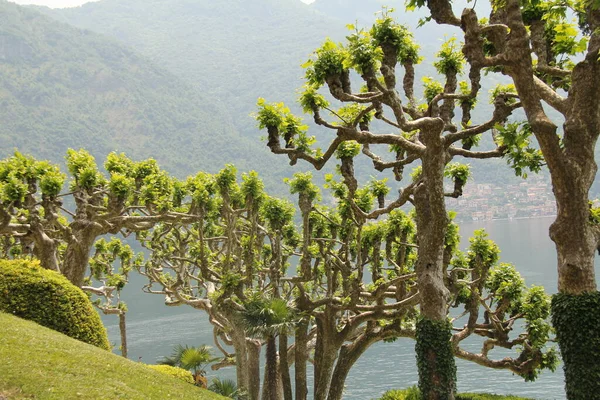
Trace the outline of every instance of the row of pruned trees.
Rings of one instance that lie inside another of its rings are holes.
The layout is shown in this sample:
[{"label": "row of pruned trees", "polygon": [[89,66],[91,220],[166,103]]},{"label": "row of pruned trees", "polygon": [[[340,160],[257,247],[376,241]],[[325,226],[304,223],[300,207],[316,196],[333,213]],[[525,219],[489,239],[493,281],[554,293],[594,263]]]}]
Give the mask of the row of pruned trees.
[{"label": "row of pruned trees", "polygon": [[[549,168],[558,208],[557,219],[549,231],[558,251],[559,293],[555,298],[553,318],[565,365],[568,398],[583,399],[600,389],[597,377],[599,369],[596,334],[583,337],[581,332],[594,332],[599,328],[600,302],[594,271],[594,253],[600,241],[597,213],[590,208],[588,194],[596,174],[594,151],[600,128],[600,3],[596,0],[566,1],[492,1],[488,18],[478,18],[475,4],[465,8],[458,17],[450,0],[414,0],[407,3],[408,8],[426,8],[429,13],[425,20],[461,28],[463,41],[460,46],[453,38],[443,46],[433,64],[442,78],[442,83],[427,78],[423,91],[425,103],[419,104],[415,91],[415,67],[421,60],[411,34],[385,10],[370,30],[359,30],[354,27],[343,45],[327,40],[306,64],[306,83],[299,100],[305,112],[311,114],[316,125],[333,137],[322,149],[314,146],[315,138],[307,135],[305,126],[281,104],[269,104],[259,99],[258,125],[268,131],[268,145],[273,153],[287,155],[292,165],[303,159],[319,171],[340,148],[349,148],[358,143],[355,152],[340,156],[340,171],[347,189],[346,197],[359,222],[370,217],[355,203],[358,189],[351,156],[360,151],[371,159],[376,170],[392,169],[397,181],[401,181],[403,167],[415,162],[421,163],[418,170],[387,208],[382,205],[380,215],[408,200],[414,205],[418,248],[415,264],[416,282],[420,300],[420,315],[416,331],[421,391],[427,399],[453,398],[455,390],[453,354],[461,354],[450,345],[430,347],[427,343],[448,343],[452,329],[447,320],[447,305],[451,295],[445,250],[449,224],[444,197],[460,195],[467,176],[458,168],[448,168],[453,157],[480,158],[505,157],[519,175],[526,167],[536,172],[545,162]],[[484,121],[476,123],[470,118],[479,94],[483,72],[504,75],[513,83],[493,90],[493,110]],[[495,149],[474,151],[480,134],[491,133]],[[524,124],[507,123],[511,113],[522,109],[526,120]],[[386,161],[375,149],[388,146],[396,156]],[[445,192],[443,181],[445,175],[454,176],[454,191]],[[538,140],[540,151],[527,147],[530,134]],[[464,71],[467,79],[458,83],[458,78]]]},{"label": "row of pruned trees", "polygon": [[[226,356],[215,368],[234,363],[237,373],[238,385],[246,390],[250,399],[261,398],[259,360],[261,346],[266,345],[266,368],[261,397],[271,399],[341,399],[347,374],[360,356],[375,342],[403,337],[414,338],[419,334],[418,323],[423,318],[418,306],[422,299],[418,282],[418,239],[413,218],[398,209],[390,210],[388,218],[378,222],[367,221],[384,209],[374,208],[379,185],[373,184],[358,189],[350,202],[346,185],[329,180],[337,205],[329,207],[318,204],[319,191],[308,174],[297,174],[289,181],[291,192],[297,196],[302,222],[298,231],[294,225],[292,204],[265,195],[255,174],[244,175],[240,184],[223,176],[231,171],[229,167],[215,176],[203,175],[194,188],[205,196],[190,193],[191,199],[203,199],[198,204],[193,200],[189,208],[196,210],[197,220],[189,223],[160,223],[140,238],[151,256],[140,270],[150,280],[144,291],[165,296],[170,304],[186,304],[206,312],[214,328],[215,345]],[[459,357],[493,368],[507,369],[533,380],[541,369],[554,367],[556,355],[545,347],[549,334],[549,299],[540,288],[527,289],[513,266],[498,263],[498,248],[480,231],[467,254],[458,252],[458,228],[451,224],[444,241],[445,279],[449,293],[445,307],[446,322],[451,308],[455,327],[448,323],[452,332],[440,342],[422,341],[431,351],[445,345]],[[494,359],[490,352],[495,347],[519,349],[517,357]],[[473,336],[482,337],[481,353],[472,352],[461,346],[462,341]],[[312,396],[307,392],[307,365],[310,361],[314,366],[314,386]],[[524,331],[516,329],[524,321]],[[294,380],[289,374],[294,365]]]},{"label": "row of pruned trees", "polygon": [[[1,162],[2,211],[10,216],[2,229],[4,257],[38,256],[46,267],[72,277],[68,248],[87,237],[86,259],[75,266],[84,272],[88,264],[92,280],[83,277],[72,280],[88,291],[104,298],[96,303],[104,312],[122,315],[123,350],[127,350],[124,335],[124,305],[118,301],[119,292],[127,282],[127,276],[134,268],[149,279],[144,291],[162,295],[170,306],[184,304],[206,312],[214,329],[215,345],[224,356],[215,368],[235,365],[238,383],[250,399],[266,398],[273,399],[341,399],[348,372],[370,345],[379,341],[424,335],[418,328],[423,316],[418,306],[422,301],[418,270],[420,245],[415,213],[407,214],[397,208],[403,201],[386,202],[385,182],[374,181],[363,187],[348,188],[347,183],[328,178],[334,206],[319,205],[320,190],[312,183],[310,174],[297,174],[289,182],[291,193],[297,196],[300,226],[293,218],[295,208],[290,202],[267,196],[256,173],[243,174],[240,182],[232,165],[213,175],[201,173],[182,181],[169,177],[150,160],[136,163],[122,155],[110,154],[105,164],[108,176],[102,174],[86,151],[69,151],[66,161],[72,178],[68,193],[59,191],[65,178],[56,167],[18,154]],[[444,280],[448,293],[445,306],[445,318],[452,314],[449,335],[437,342],[421,340],[431,352],[445,346],[458,356],[489,367],[507,369],[533,380],[540,369],[554,367],[555,354],[544,347],[550,331],[547,323],[549,300],[540,288],[527,289],[512,265],[497,265],[498,249],[481,232],[474,238],[468,254],[458,252],[457,226],[449,222],[445,230],[443,256]],[[145,261],[117,238],[106,240],[105,234],[135,237],[149,251]],[[51,247],[52,263],[39,250],[34,231],[37,222]],[[358,147],[352,142],[336,151],[341,162],[351,163]],[[518,357],[495,359],[490,352],[494,347],[519,348]],[[470,336],[481,336],[481,352],[475,353],[460,345]],[[73,229],[87,224],[98,225],[95,238],[75,234]],[[308,395],[308,363],[314,364],[314,393]],[[266,345],[266,373],[261,385],[260,354]],[[520,326],[523,319],[525,329],[516,336],[512,329]],[[48,191],[50,179],[55,179],[55,191]],[[417,173],[413,178],[415,187],[421,178]],[[375,221],[383,213],[387,218]]]}]

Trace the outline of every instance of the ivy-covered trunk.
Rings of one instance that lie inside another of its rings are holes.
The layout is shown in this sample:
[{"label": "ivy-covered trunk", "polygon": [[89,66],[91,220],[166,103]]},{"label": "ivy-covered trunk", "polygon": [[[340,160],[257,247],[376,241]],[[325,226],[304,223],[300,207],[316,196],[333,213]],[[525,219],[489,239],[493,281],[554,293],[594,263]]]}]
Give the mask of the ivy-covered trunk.
[{"label": "ivy-covered trunk", "polygon": [[600,293],[596,291],[582,294],[569,294],[559,293],[554,296],[552,302],[552,319],[564,364],[565,382],[566,393],[569,400],[598,399],[600,379],[600,334]]},{"label": "ivy-covered trunk", "polygon": [[[595,253],[598,246],[598,222],[591,217],[588,202],[588,191],[596,171],[595,164],[587,170],[589,179],[578,176],[557,184],[558,179],[553,179],[558,209],[558,215],[550,230],[551,236],[556,245],[558,262],[558,287],[559,293],[554,296],[552,303],[552,320],[563,361],[566,393],[569,400],[577,400],[590,399],[590,393],[600,393],[600,302],[600,294],[597,289],[594,265]],[[577,168],[581,173],[586,169]]]},{"label": "ivy-covered trunk", "polygon": [[[513,79],[531,127],[539,143],[550,172],[557,205],[557,218],[550,228],[550,235],[556,246],[558,259],[558,293],[553,300],[552,317],[564,363],[567,396],[570,400],[588,399],[600,392],[600,346],[596,340],[600,326],[600,302],[591,300],[598,298],[594,267],[594,256],[600,240],[600,226],[590,213],[589,190],[597,173],[594,152],[600,129],[600,64],[598,60],[600,45],[600,37],[597,30],[600,26],[600,10],[588,8],[582,18],[592,33],[584,59],[577,63],[570,75],[571,84],[567,98],[547,95],[548,91],[540,90],[534,79],[528,32],[523,22],[521,4],[515,0],[509,0],[506,9],[506,23],[511,31],[511,64],[506,70]],[[548,117],[542,106],[541,98],[560,112],[564,118],[562,142],[558,135],[557,125]]]},{"label": "ivy-covered trunk", "polygon": [[446,230],[449,222],[445,206],[443,179],[446,157],[439,134],[433,130],[421,132],[427,149],[423,157],[421,181],[414,194],[416,216],[418,247],[416,269],[420,300],[421,319],[417,322],[416,343],[416,352],[419,377],[419,387],[425,400],[453,400],[456,387],[456,368],[451,343],[451,327],[447,320],[447,306],[449,292],[445,285],[444,256]]}]

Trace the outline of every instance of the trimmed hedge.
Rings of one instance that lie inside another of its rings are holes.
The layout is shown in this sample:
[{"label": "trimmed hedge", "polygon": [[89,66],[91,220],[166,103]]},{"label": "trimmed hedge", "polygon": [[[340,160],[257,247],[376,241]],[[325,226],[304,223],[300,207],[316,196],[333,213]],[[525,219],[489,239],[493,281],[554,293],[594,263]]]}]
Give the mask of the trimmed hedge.
[{"label": "trimmed hedge", "polygon": [[165,374],[181,380],[187,383],[194,384],[194,380],[193,376],[191,372],[182,368],[168,365],[148,365],[148,367],[155,370]]},{"label": "trimmed hedge", "polygon": [[81,289],[75,286],[63,276],[57,272],[41,268],[38,261],[22,260],[0,260],[0,310],[24,319],[27,319],[62,333],[70,337],[106,350],[111,350],[106,331],[97,312],[89,299]]},{"label": "trimmed hedge", "polygon": [[[406,389],[402,389],[390,390],[384,393],[382,397],[377,400],[423,400],[417,387],[414,386]],[[531,400],[531,399],[509,395],[500,395],[480,393],[463,393],[461,394],[457,394],[455,398],[457,400]]]}]

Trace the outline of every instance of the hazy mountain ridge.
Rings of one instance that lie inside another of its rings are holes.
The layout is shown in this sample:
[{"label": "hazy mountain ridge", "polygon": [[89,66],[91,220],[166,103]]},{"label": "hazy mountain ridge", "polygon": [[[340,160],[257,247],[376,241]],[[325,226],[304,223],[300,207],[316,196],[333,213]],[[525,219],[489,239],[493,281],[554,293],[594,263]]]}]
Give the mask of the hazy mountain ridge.
[{"label": "hazy mountain ridge", "polygon": [[257,140],[259,134],[248,114],[254,111],[257,98],[263,96],[272,101],[295,102],[296,89],[302,85],[303,71],[300,66],[327,36],[340,40],[345,32],[344,24],[318,14],[307,5],[297,0],[290,1],[260,0],[252,1],[236,0],[224,2],[181,0],[172,1],[156,0],[104,0],[77,8],[44,10],[54,17],[77,26],[111,36],[127,44],[175,74],[220,100],[235,117],[234,123],[242,131]]},{"label": "hazy mountain ridge", "polygon": [[[222,104],[232,116],[233,124],[263,153],[267,151],[259,141],[261,134],[249,114],[254,111],[257,96],[266,97],[268,101],[284,101],[296,111],[296,89],[302,85],[303,70],[299,66],[327,36],[340,41],[348,32],[344,25],[358,19],[359,26],[369,27],[383,3],[379,0],[318,0],[311,5],[306,5],[297,0],[282,1],[268,0],[216,2],[205,0],[104,0],[71,9],[46,9],[42,10],[54,18],[110,36],[128,45],[195,87],[199,92],[209,96],[212,104]],[[405,12],[399,0],[393,0],[389,4],[396,8],[395,15],[400,22],[411,26],[426,58],[417,70],[420,75],[436,75],[432,65],[434,55],[444,39],[445,29],[429,22],[425,27],[415,28],[422,14]],[[518,182],[503,160],[481,162],[473,161],[477,181]],[[480,101],[481,110],[476,115],[475,121],[487,119],[489,109],[487,89],[483,89]],[[282,157],[269,159],[288,172],[278,171],[289,176],[293,171],[310,168],[304,163],[300,163],[293,169],[286,169],[286,160]],[[311,126],[311,133],[317,135],[323,146],[329,136]],[[237,153],[224,141],[220,144],[233,155],[238,154],[243,160],[245,151]],[[245,164],[236,158],[235,163],[241,169],[248,169]],[[369,167],[364,170],[367,177],[374,171]],[[183,163],[187,161],[187,155],[177,156]],[[263,169],[250,163],[250,168]],[[218,151],[216,144],[212,148]]]},{"label": "hazy mountain ridge", "polygon": [[194,89],[172,74],[158,68],[129,48],[119,44],[111,39],[58,22],[33,10],[0,0],[0,117],[3,122],[0,133],[5,148],[4,157],[15,148],[39,157],[60,161],[69,147],[89,149],[101,159],[110,151],[117,150],[136,158],[154,157],[164,166],[179,175],[191,174],[200,169],[216,171],[228,162],[234,162],[240,169],[247,170],[253,168],[263,172],[268,170],[274,157],[257,141],[241,138],[232,123],[232,119],[214,99]]}]

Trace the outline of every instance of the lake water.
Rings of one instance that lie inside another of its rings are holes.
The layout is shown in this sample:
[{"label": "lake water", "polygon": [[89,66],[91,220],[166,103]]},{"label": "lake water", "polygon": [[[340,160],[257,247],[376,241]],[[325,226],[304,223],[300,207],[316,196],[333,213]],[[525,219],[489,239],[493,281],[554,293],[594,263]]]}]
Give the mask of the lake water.
[{"label": "lake water", "polygon": [[[179,344],[195,345],[206,344],[212,345],[212,329],[204,313],[185,306],[177,307],[164,307],[162,296],[141,293],[143,278],[133,275],[127,291],[123,296],[128,305],[128,336],[129,358],[152,364],[161,357],[170,354],[174,345]],[[541,218],[467,223],[461,223],[462,247],[468,247],[468,239],[476,229],[485,228],[489,235],[501,248],[501,261],[515,264],[528,284],[544,285],[549,293],[555,293],[557,284],[556,257],[554,246],[548,237],[548,227],[554,218]],[[345,399],[362,400],[377,398],[386,390],[407,387],[417,383],[417,376],[413,340],[403,339],[392,343],[380,343],[373,345],[355,365],[347,379]],[[489,392],[499,394],[512,394],[539,399],[565,399],[561,367],[556,373],[544,372],[536,382],[526,383],[519,377],[508,371],[487,369],[458,359],[458,387],[460,392]],[[119,336],[117,319],[108,317],[105,320],[111,341],[118,346]],[[235,378],[235,372],[232,367],[215,373],[209,370],[208,377]],[[597,262],[596,270],[599,277],[600,271]]]}]

